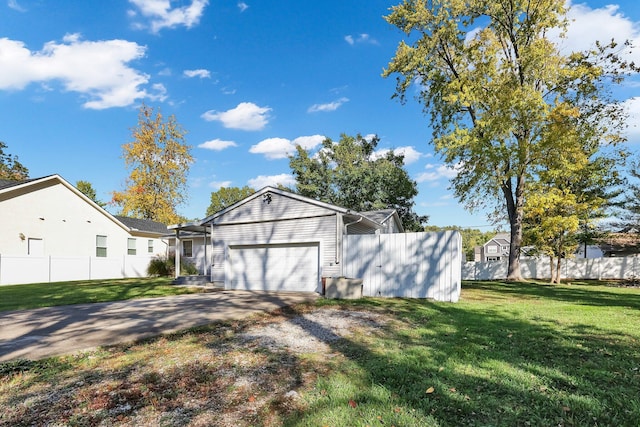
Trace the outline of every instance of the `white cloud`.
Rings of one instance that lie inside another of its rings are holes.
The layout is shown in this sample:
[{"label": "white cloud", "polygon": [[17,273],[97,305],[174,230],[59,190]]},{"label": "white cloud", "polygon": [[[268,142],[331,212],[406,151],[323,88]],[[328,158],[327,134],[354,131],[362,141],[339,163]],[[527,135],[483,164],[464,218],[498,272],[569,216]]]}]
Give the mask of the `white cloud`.
[{"label": "white cloud", "polygon": [[363,33],[356,36],[348,35],[344,37],[344,39],[347,43],[351,45],[360,44],[372,44],[376,45],[379,44],[377,40],[370,37],[370,35],[365,33]]},{"label": "white cloud", "polygon": [[457,171],[455,167],[451,167],[447,165],[441,165],[427,164],[425,167],[426,171],[421,173],[416,177],[416,181],[420,183],[428,181],[435,181],[443,178],[448,180],[457,176]]},{"label": "white cloud", "polygon": [[314,135],[312,136],[305,136],[299,137],[291,141],[285,138],[268,138],[251,147],[249,151],[254,154],[263,154],[268,160],[281,159],[286,158],[291,155],[296,151],[296,144],[307,150],[314,148],[319,145],[324,141],[325,137],[320,135]]},{"label": "white cloud", "polygon": [[232,181],[214,181],[209,183],[209,187],[217,191],[218,190],[223,187],[230,187],[232,183]]},{"label": "white cloud", "polygon": [[281,174],[269,176],[261,175],[257,177],[248,180],[248,186],[254,189],[258,190],[264,187],[269,186],[277,187],[278,185],[282,185],[286,187],[291,187],[295,185],[295,179],[292,175],[288,174]]},{"label": "white cloud", "polygon": [[250,102],[242,102],[235,108],[222,112],[218,112],[211,109],[200,116],[207,121],[220,121],[225,128],[237,129],[249,131],[258,131],[264,129],[268,121],[268,114],[272,109],[268,107],[260,107]]},{"label": "white cloud", "polygon": [[230,147],[235,147],[238,145],[233,141],[228,141],[217,139],[213,139],[215,140],[210,140],[205,142],[198,145],[198,148],[208,149],[209,150],[220,151]]},{"label": "white cloud", "polygon": [[250,7],[246,3],[241,1],[240,3],[239,1],[237,5],[240,10],[241,13],[247,10]]},{"label": "white cloud", "polygon": [[345,97],[344,97],[332,102],[324,104],[315,104],[308,108],[308,113],[321,112],[327,112],[334,111],[345,103],[349,101],[349,99]]},{"label": "white cloud", "polygon": [[83,41],[79,34],[67,34],[61,43],[53,41],[46,43],[41,51],[30,51],[23,42],[0,37],[0,70],[0,90],[21,90],[33,82],[49,87],[52,82],[60,82],[65,91],[80,93],[89,100],[83,104],[85,108],[98,109],[127,106],[139,99],[163,99],[166,95],[166,89],[159,84],[152,87],[157,93],[146,91],[143,87],[149,80],[150,76],[126,65],[130,62],[144,57],[146,48],[133,42],[123,40]]},{"label": "white cloud", "polygon": [[25,12],[28,10],[19,4],[17,0],[8,0],[8,4],[7,2],[8,7],[16,11],[21,12]]},{"label": "white cloud", "polygon": [[388,149],[384,149],[378,150],[372,154],[374,159],[385,157],[388,152],[393,151],[397,155],[404,155],[404,164],[407,165],[415,162],[425,155],[419,152],[412,146],[405,146],[403,147],[398,147],[392,150]]},{"label": "white cloud", "polygon": [[197,69],[195,70],[184,70],[183,75],[189,78],[199,77],[197,78],[210,78],[211,76],[210,71],[205,69]]},{"label": "white cloud", "polygon": [[[149,28],[154,34],[165,28],[173,28],[179,26],[184,26],[188,28],[198,24],[206,6],[208,5],[209,0],[192,0],[190,4],[178,7],[171,7],[171,0],[129,0],[132,4],[136,6],[141,14],[150,20]],[[136,27],[144,27],[141,23],[136,23]],[[135,16],[135,13],[129,13],[130,16]]]},{"label": "white cloud", "polygon": [[[595,47],[595,40],[605,43],[610,42],[613,37],[620,44],[629,39],[636,46],[640,41],[640,26],[622,13],[618,5],[611,4],[598,8],[592,8],[584,3],[575,3],[568,0],[565,5],[570,8],[567,15],[569,22],[566,38],[560,39],[557,31],[550,33],[552,37],[558,42],[563,52],[576,51],[583,51]],[[640,49],[636,49],[625,58],[640,63]]]}]

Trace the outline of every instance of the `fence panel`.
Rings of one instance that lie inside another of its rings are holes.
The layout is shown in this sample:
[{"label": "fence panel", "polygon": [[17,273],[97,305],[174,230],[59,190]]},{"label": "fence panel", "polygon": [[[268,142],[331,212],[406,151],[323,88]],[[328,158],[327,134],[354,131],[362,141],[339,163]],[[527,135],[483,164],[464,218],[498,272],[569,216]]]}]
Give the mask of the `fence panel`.
[{"label": "fence panel", "polygon": [[43,257],[25,256],[8,256],[0,255],[0,285],[86,280],[114,279],[132,277],[145,277],[147,268],[152,256],[128,256],[111,258],[93,257],[61,257],[47,256]]},{"label": "fence panel", "polygon": [[437,233],[408,233],[369,235],[344,235],[343,272],[347,277],[363,279],[363,293],[367,296],[430,298],[442,301],[458,301],[460,291],[461,273],[460,269],[461,251],[461,242],[459,233],[450,231]]},{"label": "fence panel", "polygon": [[[561,266],[561,279],[626,279],[640,277],[640,258],[636,257],[615,257],[617,258],[563,259]],[[467,262],[462,264],[462,280],[504,280],[507,275],[507,262],[502,260],[497,262]],[[526,279],[550,279],[550,259],[538,258],[521,259],[521,276]]]}]

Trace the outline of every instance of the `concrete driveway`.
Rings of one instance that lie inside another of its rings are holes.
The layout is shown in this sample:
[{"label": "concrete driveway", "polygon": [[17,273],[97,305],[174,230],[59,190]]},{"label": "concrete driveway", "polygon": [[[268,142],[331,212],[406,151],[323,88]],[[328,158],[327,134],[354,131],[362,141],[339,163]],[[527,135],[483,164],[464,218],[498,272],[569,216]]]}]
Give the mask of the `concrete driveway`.
[{"label": "concrete driveway", "polygon": [[284,292],[219,291],[217,292],[102,303],[71,305],[0,313],[0,362],[18,358],[39,359],[112,344],[121,343],[220,321],[241,319],[258,312],[271,311],[284,306],[316,300],[317,294]]}]

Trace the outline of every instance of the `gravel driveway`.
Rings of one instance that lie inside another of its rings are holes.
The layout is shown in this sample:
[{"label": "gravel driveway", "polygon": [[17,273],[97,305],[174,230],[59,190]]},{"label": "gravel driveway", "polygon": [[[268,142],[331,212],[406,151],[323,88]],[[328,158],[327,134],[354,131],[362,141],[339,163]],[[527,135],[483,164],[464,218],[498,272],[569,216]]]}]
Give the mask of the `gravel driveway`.
[{"label": "gravel driveway", "polygon": [[315,300],[319,296],[309,293],[229,291],[215,292],[92,304],[83,304],[7,312],[0,313],[0,362],[18,358],[39,359],[112,344],[121,343],[219,321],[241,319],[258,312],[271,311],[281,307]]}]

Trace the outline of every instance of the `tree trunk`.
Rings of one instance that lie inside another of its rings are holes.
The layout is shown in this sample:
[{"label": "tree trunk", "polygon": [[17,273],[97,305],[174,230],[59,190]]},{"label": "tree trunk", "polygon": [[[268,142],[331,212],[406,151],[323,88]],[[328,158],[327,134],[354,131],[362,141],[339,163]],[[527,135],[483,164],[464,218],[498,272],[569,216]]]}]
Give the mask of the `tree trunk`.
[{"label": "tree trunk", "polygon": [[549,257],[550,267],[550,283],[555,283],[556,278],[555,269],[555,265],[553,256],[550,255]]},{"label": "tree trunk", "polygon": [[520,257],[522,241],[522,230],[524,210],[523,205],[524,200],[523,196],[524,192],[524,176],[519,176],[516,180],[516,184],[515,195],[512,191],[512,184],[509,180],[501,186],[504,194],[510,223],[510,240],[509,259],[507,280],[512,281],[522,281],[520,266]]},{"label": "tree trunk", "polygon": [[557,266],[556,270],[557,274],[556,279],[556,283],[559,284],[561,283],[561,262],[562,258],[560,255],[557,260]]}]

